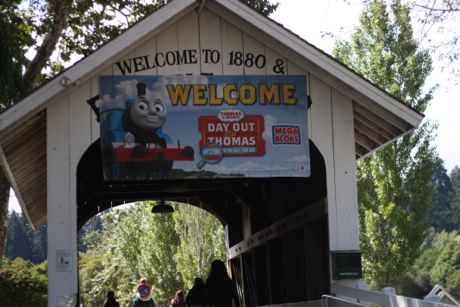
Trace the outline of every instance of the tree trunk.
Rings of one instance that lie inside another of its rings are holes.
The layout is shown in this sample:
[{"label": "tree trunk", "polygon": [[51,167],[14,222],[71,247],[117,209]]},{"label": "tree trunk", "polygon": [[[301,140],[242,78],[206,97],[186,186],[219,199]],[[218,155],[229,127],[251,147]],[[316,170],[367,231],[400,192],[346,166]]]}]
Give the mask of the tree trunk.
[{"label": "tree trunk", "polygon": [[53,1],[49,1],[53,12],[53,26],[50,31],[45,37],[42,43],[38,49],[35,56],[32,61],[28,65],[24,77],[27,83],[29,90],[35,86],[35,83],[39,77],[43,68],[46,64],[55,48],[63,31],[67,25],[69,12],[72,2],[71,0],[61,1],[63,0],[55,0]]},{"label": "tree trunk", "polygon": [[0,167],[0,264],[4,254],[6,237],[7,223],[8,204],[9,198],[10,185],[2,169]]}]

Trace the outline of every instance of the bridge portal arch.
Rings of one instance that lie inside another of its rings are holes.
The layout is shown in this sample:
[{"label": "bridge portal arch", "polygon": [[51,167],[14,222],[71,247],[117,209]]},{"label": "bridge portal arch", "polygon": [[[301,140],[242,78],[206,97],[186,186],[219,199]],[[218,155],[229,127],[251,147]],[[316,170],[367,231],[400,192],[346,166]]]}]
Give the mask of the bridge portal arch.
[{"label": "bridge portal arch", "polygon": [[245,306],[252,306],[319,299],[323,293],[329,293],[329,271],[328,220],[325,208],[327,195],[326,170],[324,159],[317,147],[310,140],[311,177],[303,178],[285,178],[211,179],[181,181],[163,180],[140,182],[107,182],[103,180],[102,160],[99,139],[89,146],[80,159],[77,169],[77,223],[79,228],[100,211],[126,203],[143,200],[162,199],[183,202],[200,207],[217,217],[226,228],[229,261],[236,286],[240,289],[241,299]]}]

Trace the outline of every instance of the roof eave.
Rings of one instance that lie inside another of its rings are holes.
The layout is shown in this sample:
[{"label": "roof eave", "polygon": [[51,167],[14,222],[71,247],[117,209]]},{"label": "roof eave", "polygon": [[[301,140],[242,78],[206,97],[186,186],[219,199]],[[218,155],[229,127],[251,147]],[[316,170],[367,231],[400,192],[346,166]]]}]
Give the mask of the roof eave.
[{"label": "roof eave", "polygon": [[10,183],[10,184],[14,191],[19,204],[21,208],[23,213],[32,229],[35,229],[34,224],[28,212],[27,208],[23,199],[19,191],[19,189],[14,178],[14,176],[10,168],[0,143],[0,164],[2,167],[4,172]]}]

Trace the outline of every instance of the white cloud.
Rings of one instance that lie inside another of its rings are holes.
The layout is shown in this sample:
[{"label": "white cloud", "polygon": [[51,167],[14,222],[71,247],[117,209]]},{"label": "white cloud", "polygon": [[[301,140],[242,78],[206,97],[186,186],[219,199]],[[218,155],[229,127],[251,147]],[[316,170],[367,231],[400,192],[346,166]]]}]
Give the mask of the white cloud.
[{"label": "white cloud", "polygon": [[112,98],[108,95],[104,95],[101,100],[101,105],[99,106],[102,112],[103,111],[113,109],[125,109],[126,107],[126,98],[122,95],[118,95],[114,98]]},{"label": "white cloud", "polygon": [[133,79],[132,80],[128,80],[122,81],[118,84],[115,86],[119,93],[123,95],[127,98],[133,98],[137,97],[137,90],[136,86],[138,82],[137,80]]}]

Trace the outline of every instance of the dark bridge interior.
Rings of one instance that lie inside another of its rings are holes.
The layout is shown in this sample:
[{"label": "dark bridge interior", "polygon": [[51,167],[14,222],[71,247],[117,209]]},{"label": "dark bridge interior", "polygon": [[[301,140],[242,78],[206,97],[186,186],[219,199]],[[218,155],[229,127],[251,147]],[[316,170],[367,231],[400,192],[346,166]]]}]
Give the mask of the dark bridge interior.
[{"label": "dark bridge interior", "polygon": [[100,144],[97,140],[87,150],[79,162],[77,173],[77,209],[79,230],[92,216],[106,209],[129,202],[160,199],[182,202],[201,207],[217,217],[228,230],[230,262],[234,282],[237,288],[242,306],[251,306],[315,300],[330,292],[328,233],[326,206],[326,173],[324,159],[314,144],[310,142],[311,178],[260,178],[163,180],[144,182],[104,182],[103,177]]}]

